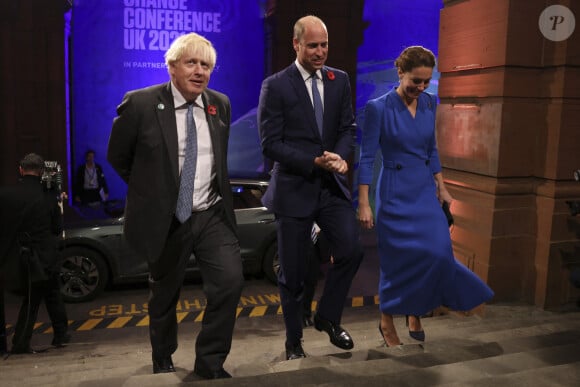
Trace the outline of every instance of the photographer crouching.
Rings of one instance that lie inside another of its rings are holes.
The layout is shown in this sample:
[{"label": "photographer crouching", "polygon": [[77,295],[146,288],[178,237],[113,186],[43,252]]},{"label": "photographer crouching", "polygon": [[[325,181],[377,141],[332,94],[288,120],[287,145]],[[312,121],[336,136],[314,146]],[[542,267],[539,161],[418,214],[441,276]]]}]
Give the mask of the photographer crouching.
[{"label": "photographer crouching", "polygon": [[46,186],[42,181],[45,163],[42,157],[31,152],[20,161],[19,170],[22,177],[18,185],[0,188],[0,224],[1,228],[0,255],[0,275],[7,289],[21,291],[24,297],[20,309],[12,341],[11,354],[36,353],[31,347],[30,342],[40,303],[44,299],[54,333],[52,345],[60,348],[70,341],[70,336],[67,332],[68,328],[68,320],[58,283],[58,239],[63,229],[62,215],[59,203],[63,198],[61,189],[56,190]]}]

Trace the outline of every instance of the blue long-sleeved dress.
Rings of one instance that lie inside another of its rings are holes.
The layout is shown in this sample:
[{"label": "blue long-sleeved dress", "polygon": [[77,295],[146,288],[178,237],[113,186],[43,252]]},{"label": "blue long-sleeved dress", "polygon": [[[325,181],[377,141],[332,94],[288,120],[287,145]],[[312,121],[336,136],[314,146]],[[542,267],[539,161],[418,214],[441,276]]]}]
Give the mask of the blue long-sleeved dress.
[{"label": "blue long-sleeved dress", "polygon": [[472,272],[454,258],[448,225],[436,195],[436,187],[433,175],[441,171],[435,138],[435,127],[436,97],[425,92],[421,93],[417,102],[416,114],[414,118],[394,89],[384,95],[366,104],[359,165],[359,184],[371,184],[373,180],[373,164],[379,148],[382,156],[382,168],[377,182],[375,204],[375,222],[380,260],[380,273],[379,294],[381,311],[390,314],[422,315],[441,305],[457,310],[469,310],[493,297],[493,291]]}]

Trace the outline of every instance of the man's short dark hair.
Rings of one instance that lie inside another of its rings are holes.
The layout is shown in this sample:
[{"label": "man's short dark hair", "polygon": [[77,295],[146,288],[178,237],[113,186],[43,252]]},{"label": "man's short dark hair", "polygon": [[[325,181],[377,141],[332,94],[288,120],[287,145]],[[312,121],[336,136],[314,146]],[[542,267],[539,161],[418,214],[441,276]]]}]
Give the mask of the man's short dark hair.
[{"label": "man's short dark hair", "polygon": [[20,166],[24,171],[35,172],[41,174],[44,170],[44,159],[39,155],[34,153],[30,153],[26,155],[20,162]]}]

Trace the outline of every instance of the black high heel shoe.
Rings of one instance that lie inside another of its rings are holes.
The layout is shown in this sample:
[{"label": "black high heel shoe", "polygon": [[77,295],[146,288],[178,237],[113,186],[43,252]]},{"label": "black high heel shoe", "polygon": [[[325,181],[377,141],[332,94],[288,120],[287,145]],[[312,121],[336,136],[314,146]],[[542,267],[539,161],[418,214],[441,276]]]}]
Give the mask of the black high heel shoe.
[{"label": "black high heel shoe", "polygon": [[[424,330],[418,331],[411,331],[410,328],[409,329],[409,336],[414,339],[420,341],[424,342],[425,340],[425,334]],[[409,322],[409,315],[406,315],[406,326],[409,327]],[[413,316],[415,317],[419,320],[421,319],[417,316]]]}]

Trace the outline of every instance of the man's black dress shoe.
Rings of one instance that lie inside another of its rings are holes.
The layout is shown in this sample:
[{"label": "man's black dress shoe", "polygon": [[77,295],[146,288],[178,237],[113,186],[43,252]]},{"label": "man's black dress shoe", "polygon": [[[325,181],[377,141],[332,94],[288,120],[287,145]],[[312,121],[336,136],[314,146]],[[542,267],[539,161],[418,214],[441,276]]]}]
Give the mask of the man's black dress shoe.
[{"label": "man's black dress shoe", "polygon": [[300,343],[299,343],[295,345],[289,344],[288,341],[285,345],[286,351],[286,360],[293,360],[303,358],[307,357],[306,356],[302,347]]},{"label": "man's black dress shoe", "polygon": [[303,316],[302,320],[302,324],[304,328],[309,327],[314,325],[314,323],[310,317],[308,316]]},{"label": "man's black dress shoe", "polygon": [[348,332],[339,325],[337,325],[315,314],[314,319],[314,324],[315,328],[319,331],[325,331],[329,336],[331,343],[340,348],[345,350],[352,349],[354,345],[353,341]]},{"label": "man's black dress shoe", "polygon": [[170,357],[158,358],[159,359],[153,358],[153,372],[154,374],[163,373],[168,373],[175,372],[175,370],[171,357],[169,356]]},{"label": "man's black dress shoe", "polygon": [[194,373],[204,379],[219,379],[232,378],[232,377],[225,369],[221,368],[220,369],[215,371],[205,370],[200,369],[196,368],[195,370],[194,368]]},{"label": "man's black dress shoe", "polygon": [[70,342],[71,338],[71,335],[69,334],[65,334],[63,335],[55,336],[53,339],[51,344],[56,347],[58,348],[63,347]]}]

